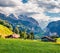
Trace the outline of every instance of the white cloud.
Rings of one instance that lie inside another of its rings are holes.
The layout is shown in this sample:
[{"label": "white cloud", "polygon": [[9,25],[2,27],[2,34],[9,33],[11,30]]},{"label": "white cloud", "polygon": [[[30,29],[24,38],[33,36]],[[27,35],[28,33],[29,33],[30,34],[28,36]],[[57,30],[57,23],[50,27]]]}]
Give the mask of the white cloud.
[{"label": "white cloud", "polygon": [[19,0],[0,0],[0,6],[3,7],[12,7],[20,5],[19,2]]},{"label": "white cloud", "polygon": [[22,0],[0,0],[0,13],[5,13],[3,14],[9,15],[10,13],[17,14],[15,15],[20,14],[25,14],[29,16],[31,16],[35,19],[36,19],[40,24],[41,20],[45,22],[44,23],[40,25],[45,27],[42,28],[46,27],[44,26],[47,25],[47,23],[49,23],[51,21],[60,20],[60,18],[50,18],[50,17],[45,15],[44,13],[45,11],[49,12],[56,13],[60,12],[60,0],[54,1],[56,0],[29,0],[28,3],[23,4],[21,1]]},{"label": "white cloud", "polygon": [[[20,1],[22,0],[0,0],[0,11],[2,9],[3,10],[4,8],[4,12],[8,10],[9,14],[10,12],[15,13],[16,11],[23,12],[32,12],[43,13],[45,11],[53,12],[57,13],[55,12],[60,12],[60,6],[58,1],[50,0],[29,0],[28,3],[24,4]],[[3,2],[4,2],[4,3],[3,4]]]},{"label": "white cloud", "polygon": [[55,8],[50,11],[47,12],[54,13],[59,13],[60,11],[60,9],[59,8]]}]

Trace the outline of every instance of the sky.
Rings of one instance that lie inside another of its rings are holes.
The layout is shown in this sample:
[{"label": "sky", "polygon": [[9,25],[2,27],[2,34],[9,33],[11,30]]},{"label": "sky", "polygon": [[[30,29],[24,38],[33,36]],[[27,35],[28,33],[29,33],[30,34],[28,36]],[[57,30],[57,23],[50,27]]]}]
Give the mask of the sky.
[{"label": "sky", "polygon": [[40,24],[41,27],[44,28],[46,27],[49,22],[54,21],[60,20],[60,0],[0,0],[0,13],[4,13],[4,14],[8,15],[12,13],[17,17],[15,18],[19,18],[17,16],[21,14],[26,15],[30,17],[32,17],[37,20]]}]

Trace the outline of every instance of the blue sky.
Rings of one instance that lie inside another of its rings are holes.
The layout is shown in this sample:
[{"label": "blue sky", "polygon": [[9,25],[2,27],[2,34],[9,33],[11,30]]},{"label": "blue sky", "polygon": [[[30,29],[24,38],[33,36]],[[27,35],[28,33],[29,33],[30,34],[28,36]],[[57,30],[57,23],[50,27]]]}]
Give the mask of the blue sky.
[{"label": "blue sky", "polygon": [[27,3],[29,1],[27,0],[22,0],[23,3]]},{"label": "blue sky", "polygon": [[59,13],[55,13],[45,12],[46,17],[47,16],[54,17],[52,18],[57,17],[55,18],[60,17],[60,11]]}]

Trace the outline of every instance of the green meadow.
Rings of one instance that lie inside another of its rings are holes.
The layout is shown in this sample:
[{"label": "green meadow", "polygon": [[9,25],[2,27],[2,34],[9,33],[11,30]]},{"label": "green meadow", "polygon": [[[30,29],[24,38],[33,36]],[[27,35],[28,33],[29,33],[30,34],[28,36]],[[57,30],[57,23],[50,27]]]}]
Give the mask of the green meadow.
[{"label": "green meadow", "polygon": [[16,39],[0,39],[0,53],[60,53],[60,45],[58,44],[53,43],[55,42],[42,42],[39,40],[30,40]]}]

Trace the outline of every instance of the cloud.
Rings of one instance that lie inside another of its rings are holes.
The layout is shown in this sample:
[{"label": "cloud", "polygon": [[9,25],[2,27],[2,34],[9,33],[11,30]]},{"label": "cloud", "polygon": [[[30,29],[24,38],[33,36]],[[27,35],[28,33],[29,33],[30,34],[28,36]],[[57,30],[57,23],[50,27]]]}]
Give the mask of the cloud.
[{"label": "cloud", "polygon": [[[0,7],[14,7],[20,5],[18,4],[19,2],[18,0],[0,0]],[[17,2],[16,2],[17,1]],[[18,2],[18,3],[17,2]]]},{"label": "cloud", "polygon": [[[54,13],[58,14],[60,11],[60,0],[55,0],[57,1],[53,0],[28,0],[28,2],[27,3],[23,3],[22,0],[0,0],[0,13],[4,13],[4,14],[8,15],[12,13],[18,16],[18,15],[22,14],[33,17],[35,19],[39,22],[43,28],[48,24],[49,22],[57,20],[60,20],[60,18],[59,17],[55,18],[57,17],[54,18],[52,17],[56,15],[50,16],[52,15],[46,15],[45,12],[48,12],[52,14],[53,13]],[[40,21],[45,21],[43,23]],[[56,16],[58,16],[57,14]],[[43,24],[41,24],[41,23],[42,23]],[[44,27],[43,27],[43,26],[44,26]]]},{"label": "cloud", "polygon": [[60,8],[56,8],[52,9],[49,11],[47,12],[54,13],[59,13],[60,12]]},{"label": "cloud", "polygon": [[[26,13],[24,12],[31,13],[29,12],[42,13],[46,11],[53,12],[57,13],[55,12],[60,12],[60,6],[58,2],[59,1],[47,0],[30,0],[26,3],[25,4],[21,2],[23,0],[0,0],[0,9],[4,10],[2,9],[5,8],[3,9],[7,11],[8,8],[10,13],[11,10],[13,13],[19,10],[20,13],[20,11]],[[3,2],[4,2],[4,3],[3,4]]]},{"label": "cloud", "polygon": [[60,1],[58,0],[57,1],[53,0],[35,0],[36,2],[34,3],[39,5],[37,6],[45,10],[46,11],[58,13],[56,12],[60,12],[60,2],[59,4]]}]

